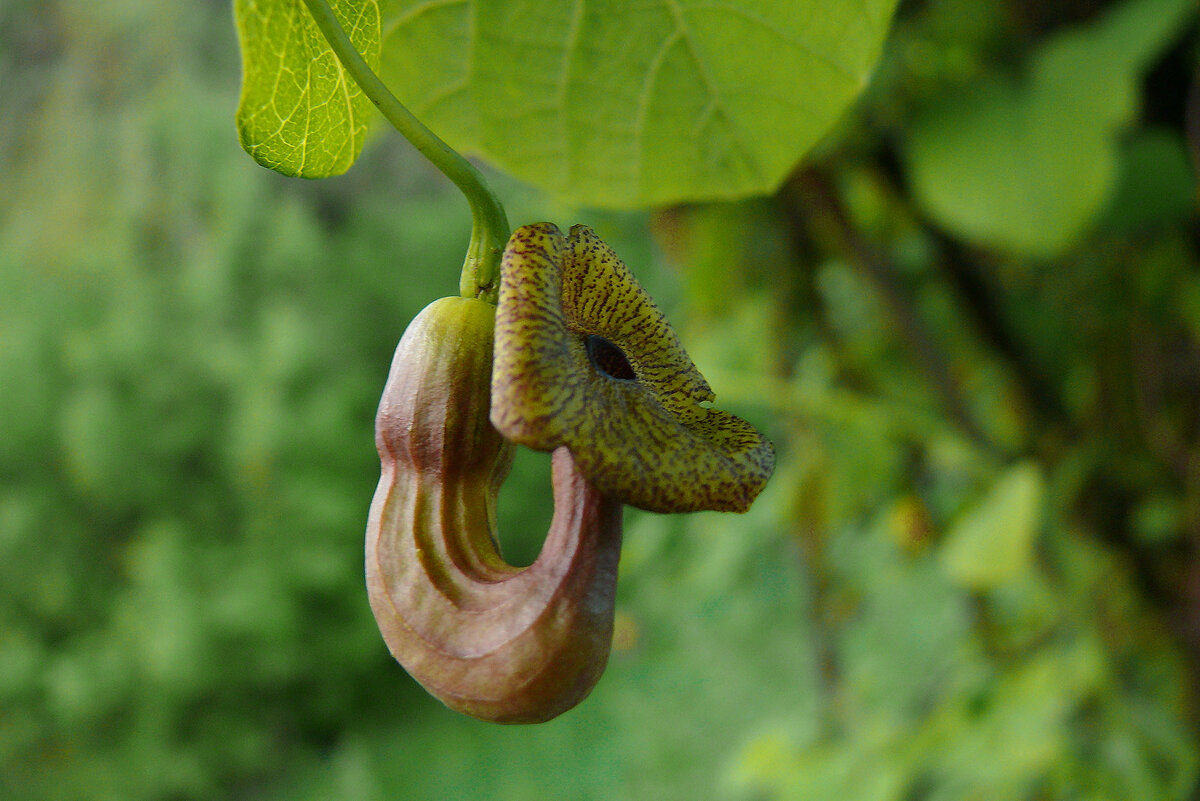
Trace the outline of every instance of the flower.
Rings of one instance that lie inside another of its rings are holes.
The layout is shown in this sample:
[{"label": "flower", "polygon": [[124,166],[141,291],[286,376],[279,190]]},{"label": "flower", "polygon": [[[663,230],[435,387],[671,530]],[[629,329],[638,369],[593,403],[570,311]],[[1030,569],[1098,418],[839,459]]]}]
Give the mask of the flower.
[{"label": "flower", "polygon": [[566,238],[554,224],[540,223],[521,227],[511,236],[503,256],[496,324],[490,420],[499,432],[510,440],[544,452],[566,445],[583,476],[601,492],[630,505],[656,512],[746,511],[774,470],[773,445],[746,421],[706,405],[715,394],[685,352],[663,314],[614,252],[588,226],[574,225]]}]

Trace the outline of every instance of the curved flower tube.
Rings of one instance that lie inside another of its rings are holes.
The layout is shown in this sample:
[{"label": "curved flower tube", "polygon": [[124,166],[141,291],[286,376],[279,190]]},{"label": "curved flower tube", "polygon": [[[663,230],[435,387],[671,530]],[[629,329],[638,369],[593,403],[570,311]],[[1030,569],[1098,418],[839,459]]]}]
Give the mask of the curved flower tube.
[{"label": "curved flower tube", "polygon": [[541,223],[520,227],[510,239],[503,256],[496,326],[491,421],[507,439],[542,451],[567,447],[581,472],[600,492],[629,504],[655,512],[746,511],[774,470],[773,445],[745,420],[705,405],[715,397],[658,308],[616,254],[586,226],[574,225],[566,238],[554,224]]},{"label": "curved flower tube", "polygon": [[372,610],[392,654],[423,686],[452,709],[487,720],[510,723],[545,721],[574,706],[587,695],[603,671],[611,645],[616,574],[621,538],[621,505],[585,482],[565,448],[553,453],[554,516],[543,550],[533,565],[521,570],[503,562],[495,537],[495,495],[511,464],[512,449],[487,421],[494,307],[475,299],[444,298],[428,306],[410,325],[398,345],[378,413],[376,435],[383,472],[370,510],[366,547],[367,586]]}]

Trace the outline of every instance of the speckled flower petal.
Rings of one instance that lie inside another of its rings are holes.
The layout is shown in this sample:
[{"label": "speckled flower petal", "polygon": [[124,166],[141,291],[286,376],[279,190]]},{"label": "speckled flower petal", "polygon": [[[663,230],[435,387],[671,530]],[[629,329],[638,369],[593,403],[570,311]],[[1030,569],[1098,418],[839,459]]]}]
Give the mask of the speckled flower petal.
[{"label": "speckled flower petal", "polygon": [[504,255],[496,325],[491,420],[508,439],[544,451],[566,444],[582,472],[601,492],[637,507],[662,512],[709,510],[746,511],[775,467],[773,448],[750,424],[728,413],[701,405],[715,397],[660,311],[614,252],[586,226],[573,226],[568,239],[551,223],[523,226],[512,235]]}]

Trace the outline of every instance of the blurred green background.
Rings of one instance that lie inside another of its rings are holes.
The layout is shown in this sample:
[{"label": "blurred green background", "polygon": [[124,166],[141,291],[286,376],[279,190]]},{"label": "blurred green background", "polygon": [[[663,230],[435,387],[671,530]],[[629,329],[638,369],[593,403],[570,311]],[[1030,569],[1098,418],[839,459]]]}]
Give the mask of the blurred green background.
[{"label": "blurred green background", "polygon": [[[239,70],[228,3],[7,2],[0,6],[0,722],[0,799],[780,799],[873,801],[1193,798],[1197,775],[1196,683],[1200,637],[1200,259],[1194,160],[1198,123],[1196,19],[1168,3],[926,1],[903,3],[877,77],[855,110],[774,197],[619,215],[575,208],[494,175],[513,222],[591,223],[660,299],[723,406],[759,424],[778,444],[778,474],[748,515],[657,516],[627,511],[614,656],[597,689],[579,708],[544,726],[503,728],[448,713],[392,662],[370,616],[362,581],[362,533],[377,474],[371,419],[396,340],[421,306],[455,292],[469,224],[465,203],[395,135],[382,129],[347,176],[312,183],[286,179],[258,167],[238,147],[233,125]],[[525,452],[502,496],[501,537],[515,562],[532,560],[549,517],[547,459]]]}]

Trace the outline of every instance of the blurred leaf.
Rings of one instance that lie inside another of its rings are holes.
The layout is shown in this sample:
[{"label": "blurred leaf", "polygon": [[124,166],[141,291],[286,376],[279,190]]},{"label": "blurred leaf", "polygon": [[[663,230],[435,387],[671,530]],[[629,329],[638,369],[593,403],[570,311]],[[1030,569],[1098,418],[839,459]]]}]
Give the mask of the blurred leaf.
[{"label": "blurred leaf", "polygon": [[1040,468],[1033,462],[1022,462],[1006,470],[991,486],[980,501],[972,508],[947,532],[940,556],[944,568],[957,583],[972,589],[986,589],[995,587],[1017,576],[1030,563],[1035,538],[1042,519],[1042,502],[1044,481]]},{"label": "blurred leaf", "polygon": [[1146,499],[1135,508],[1131,522],[1131,532],[1142,543],[1149,546],[1160,546],[1178,539],[1184,528],[1184,511],[1178,499],[1168,496],[1154,496]]},{"label": "blurred leaf", "polygon": [[[356,160],[365,140],[372,103],[345,72],[301,0],[235,0],[235,13],[242,53],[243,83],[236,119],[242,146],[259,164],[289,176],[317,178],[345,172]],[[373,68],[378,68],[381,33],[377,0],[332,0],[331,6],[356,48]]]},{"label": "blurred leaf", "polygon": [[1106,226],[1119,231],[1130,231],[1151,226],[1174,223],[1184,220],[1196,210],[1196,180],[1182,137],[1173,131],[1159,128],[1147,128],[1138,131],[1122,148],[1119,178],[1114,196],[1105,216]]},{"label": "blurred leaf", "polygon": [[864,87],[882,46],[896,0],[869,0],[851,5],[831,0],[780,3],[767,0],[729,0],[720,3],[680,0],[636,6],[614,0],[571,4],[550,0],[514,4],[493,0],[442,2],[395,0],[385,7],[385,60],[391,85],[416,114],[455,147],[479,154],[527,182],[577,202],[604,207],[642,207],[686,200],[733,198],[774,190],[798,159],[828,130]]},{"label": "blurred leaf", "polygon": [[1118,7],[1097,23],[1057,36],[1035,53],[1024,81],[995,76],[955,90],[914,121],[908,140],[907,163],[916,198],[936,221],[963,238],[985,245],[1043,257],[1059,255],[1083,233],[1102,209],[1117,176],[1116,134],[1134,118],[1138,103],[1138,80],[1150,61],[1194,12],[1192,0],[1133,0]]}]

